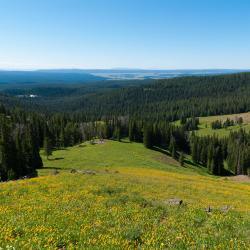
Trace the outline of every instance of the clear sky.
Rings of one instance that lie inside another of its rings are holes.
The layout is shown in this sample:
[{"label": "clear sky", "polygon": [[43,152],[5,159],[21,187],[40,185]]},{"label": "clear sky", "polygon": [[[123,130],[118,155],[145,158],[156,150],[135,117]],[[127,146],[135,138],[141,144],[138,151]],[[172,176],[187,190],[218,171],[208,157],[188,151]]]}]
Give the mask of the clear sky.
[{"label": "clear sky", "polygon": [[250,69],[250,0],[0,0],[0,68],[112,68],[117,67],[140,68],[179,69],[222,68],[237,68]]}]

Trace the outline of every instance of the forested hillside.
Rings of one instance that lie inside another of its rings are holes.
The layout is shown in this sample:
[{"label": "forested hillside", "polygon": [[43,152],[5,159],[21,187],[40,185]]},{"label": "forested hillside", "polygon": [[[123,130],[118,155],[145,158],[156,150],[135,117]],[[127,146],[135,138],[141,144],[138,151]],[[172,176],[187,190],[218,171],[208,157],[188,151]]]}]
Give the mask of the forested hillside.
[{"label": "forested hillside", "polygon": [[72,103],[73,108],[91,114],[95,114],[100,117],[113,114],[118,115],[128,115],[143,119],[175,120],[182,117],[201,116],[205,116],[217,114],[226,114],[244,112],[249,111],[250,107],[250,102],[249,98],[250,90],[250,73],[241,74],[218,76],[195,77],[177,78],[165,80],[160,80],[156,81],[152,84],[136,87],[119,89],[108,93],[96,95],[80,99],[76,103]]},{"label": "forested hillside", "polygon": [[139,81],[103,82],[103,84],[82,86],[66,86],[62,87],[54,86],[47,87],[37,86],[34,88],[21,88],[5,89],[4,93],[13,97],[22,94],[36,94],[39,98],[28,98],[18,99],[18,103],[20,103],[28,108],[43,111],[47,112],[52,111],[61,112],[62,104],[65,112],[78,112],[84,114],[88,119],[97,120],[104,117],[121,116],[127,116],[150,120],[167,120],[171,121],[180,119],[182,117],[201,116],[205,116],[221,114],[228,114],[246,112],[250,110],[250,99],[248,98],[250,94],[250,73],[241,73],[239,74],[217,76],[187,77],[161,80]]}]

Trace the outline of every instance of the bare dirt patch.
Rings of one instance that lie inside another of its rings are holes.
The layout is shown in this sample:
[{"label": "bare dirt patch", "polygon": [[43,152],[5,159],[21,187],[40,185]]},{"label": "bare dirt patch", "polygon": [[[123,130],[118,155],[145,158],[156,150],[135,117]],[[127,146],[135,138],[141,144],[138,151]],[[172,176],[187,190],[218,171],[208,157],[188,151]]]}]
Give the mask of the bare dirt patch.
[{"label": "bare dirt patch", "polygon": [[227,179],[239,182],[250,182],[250,177],[246,175],[237,175],[239,176],[227,177]]},{"label": "bare dirt patch", "polygon": [[93,145],[98,144],[105,144],[105,140],[103,139],[93,139],[95,140],[91,140],[89,143]]},{"label": "bare dirt patch", "polygon": [[167,155],[161,155],[163,156],[159,156],[155,157],[156,160],[165,164],[173,165],[176,166],[180,166],[180,163],[178,161]]}]

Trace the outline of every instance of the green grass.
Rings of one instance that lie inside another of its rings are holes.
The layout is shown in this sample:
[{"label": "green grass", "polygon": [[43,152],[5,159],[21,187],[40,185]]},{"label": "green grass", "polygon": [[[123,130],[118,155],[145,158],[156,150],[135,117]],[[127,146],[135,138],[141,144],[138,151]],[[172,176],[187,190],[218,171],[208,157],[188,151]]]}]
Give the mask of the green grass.
[{"label": "green grass", "polygon": [[[214,135],[220,137],[225,137],[227,136],[231,133],[229,132],[233,132],[237,131],[242,128],[248,132],[250,132],[250,112],[246,113],[232,114],[226,115],[222,115],[203,117],[199,117],[199,123],[200,121],[199,127],[199,131],[198,129],[195,133],[200,136],[212,136]],[[233,120],[237,117],[242,117],[244,121],[242,125],[238,125],[227,127],[229,128],[216,129],[212,129],[211,126],[212,122],[219,120],[223,122],[228,118]],[[178,126],[179,124],[180,126],[180,121],[177,121],[173,123]]]},{"label": "green grass", "polygon": [[203,117],[198,118],[200,122],[199,129],[196,133],[201,136],[211,135],[215,135],[221,137],[225,137],[229,135],[231,131],[232,132],[233,132],[237,131],[242,128],[248,132],[250,131],[250,124],[248,120],[244,122],[241,126],[239,125],[231,126],[227,128],[217,129],[212,129],[211,126],[212,122],[218,120],[224,121],[228,118],[233,119],[238,116],[238,117],[243,116],[243,117],[247,114],[249,115],[249,113],[247,113],[243,114],[227,115]]},{"label": "green grass", "polygon": [[[40,170],[40,177],[27,180],[12,181],[0,184],[0,247],[6,249],[132,249],[249,249],[250,239],[250,201],[250,185],[234,182],[227,178],[216,178],[205,173],[202,169],[196,172],[195,167],[187,164],[182,168],[176,162],[159,152],[144,148],[142,144],[110,141],[106,141],[103,145],[99,144],[93,145],[86,143],[82,145],[55,151],[50,160],[44,159],[45,169]],[[71,168],[78,169],[89,169],[97,171],[95,175],[89,175],[81,172],[75,173],[69,173]],[[170,206],[167,201],[174,197],[182,199],[184,203],[180,206]],[[230,206],[229,211],[225,212],[221,211],[221,206]],[[51,174],[56,167],[60,170],[55,176]],[[208,213],[203,209],[212,206],[212,212]]]},{"label": "green grass", "polygon": [[54,151],[52,156],[47,160],[42,151],[41,153],[43,160],[45,169],[40,170],[38,174],[43,175],[47,174],[50,169],[91,169],[97,169],[103,168],[107,169],[115,167],[125,167],[148,168],[154,168],[177,172],[185,172],[191,174],[198,172],[202,174],[206,174],[206,169],[197,167],[190,164],[186,164],[185,167],[181,167],[178,162],[174,160],[170,157],[158,151],[146,149],[141,143],[131,143],[126,140],[122,142],[112,141],[107,141],[103,144],[98,144],[92,145],[88,142],[70,148]]}]

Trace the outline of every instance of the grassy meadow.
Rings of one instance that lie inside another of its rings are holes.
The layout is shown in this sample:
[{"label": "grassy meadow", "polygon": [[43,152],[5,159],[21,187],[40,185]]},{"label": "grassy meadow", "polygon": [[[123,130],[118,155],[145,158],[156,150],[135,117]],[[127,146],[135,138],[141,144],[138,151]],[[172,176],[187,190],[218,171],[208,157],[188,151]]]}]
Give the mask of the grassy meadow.
[{"label": "grassy meadow", "polygon": [[[228,136],[231,132],[237,131],[242,128],[243,129],[248,132],[250,131],[250,111],[246,113],[233,114],[225,115],[210,116],[204,117],[199,117],[199,123],[198,128],[199,128],[195,133],[199,136],[211,136],[215,135],[219,137],[224,137]],[[225,128],[217,129],[212,129],[211,125],[214,121],[218,120],[224,122],[228,118],[235,121],[235,119],[240,117],[244,118],[243,119],[243,124],[241,125],[236,125]],[[178,126],[180,125],[180,121],[179,120],[172,123]]]},{"label": "grassy meadow", "polygon": [[[250,184],[235,182],[227,178],[221,178],[210,176],[201,169],[197,170],[187,163],[182,167],[172,159],[161,152],[145,149],[142,144],[123,142],[105,141],[105,143],[92,145],[87,143],[63,150],[55,151],[48,161],[44,157],[44,169],[39,171],[40,177],[27,180],[12,181],[0,184],[0,247],[6,249],[175,249],[249,249],[250,239]],[[182,199],[184,203],[180,206],[169,205],[167,200],[174,197]],[[81,172],[71,173],[71,169],[96,171],[93,175]],[[204,210],[210,206],[213,212],[208,213]],[[230,207],[229,211],[220,209],[226,206]]]},{"label": "grassy meadow", "polygon": [[[199,125],[199,129],[196,133],[200,136],[212,135],[216,135],[220,137],[225,137],[229,135],[231,131],[232,132],[239,130],[240,128],[244,129],[249,132],[250,130],[250,112],[246,113],[243,113],[227,115],[223,115],[204,117],[200,117],[199,119],[200,123]],[[236,125],[225,128],[217,129],[212,129],[211,126],[212,122],[219,120],[223,122],[228,118],[232,120],[236,120],[237,117],[242,117],[243,119],[243,124],[241,125]]]},{"label": "grassy meadow", "polygon": [[105,169],[112,169],[115,167],[148,168],[152,168],[191,174],[195,174],[197,172],[206,176],[206,168],[197,168],[197,166],[193,166],[187,156],[185,167],[180,167],[180,163],[167,155],[168,152],[161,150],[152,150],[145,148],[143,144],[139,143],[131,143],[127,140],[122,140],[122,142],[113,141],[109,140],[102,144],[98,144],[92,145],[88,142],[75,146],[53,152],[53,156],[48,159],[43,156],[43,151],[41,154],[44,164],[44,169],[39,170],[39,175],[46,175],[53,169],[59,169],[62,171],[73,169],[92,169],[97,170],[102,168]]}]

